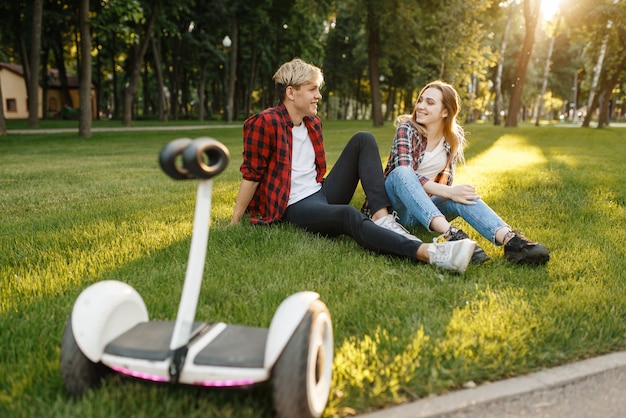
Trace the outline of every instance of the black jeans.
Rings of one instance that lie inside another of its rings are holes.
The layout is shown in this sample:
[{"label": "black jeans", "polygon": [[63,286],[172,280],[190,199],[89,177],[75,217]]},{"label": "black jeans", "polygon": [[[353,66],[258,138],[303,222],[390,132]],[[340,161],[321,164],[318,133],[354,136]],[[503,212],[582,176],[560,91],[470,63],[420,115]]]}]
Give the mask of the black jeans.
[{"label": "black jeans", "polygon": [[342,152],[336,163],[326,178],[320,191],[289,206],[284,215],[283,220],[312,232],[328,236],[347,235],[351,237],[361,246],[378,253],[394,255],[415,260],[417,250],[422,243],[408,238],[378,226],[353,206],[349,204],[360,180],[373,213],[382,208],[391,206],[384,187],[384,179],[378,146],[373,135],[366,132],[359,132],[352,137]]}]

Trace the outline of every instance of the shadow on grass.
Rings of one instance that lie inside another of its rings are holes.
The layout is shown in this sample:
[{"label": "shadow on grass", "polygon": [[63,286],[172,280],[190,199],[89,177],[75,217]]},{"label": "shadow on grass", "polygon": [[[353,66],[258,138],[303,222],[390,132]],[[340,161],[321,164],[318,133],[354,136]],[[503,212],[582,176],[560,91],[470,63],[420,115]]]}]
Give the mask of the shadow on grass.
[{"label": "shadow on grass", "polygon": [[[458,180],[475,183],[488,203],[511,224],[549,247],[553,258],[546,267],[534,268],[510,265],[501,258],[501,250],[467,230],[495,260],[484,266],[471,266],[463,277],[441,272],[429,266],[367,253],[347,238],[325,239],[285,226],[257,228],[245,224],[227,228],[228,210],[239,182],[237,145],[231,151],[235,156],[218,189],[225,197],[214,200],[216,221],[211,230],[205,280],[197,318],[266,327],[283,298],[299,290],[316,290],[329,308],[335,330],[335,378],[327,413],[342,416],[451,390],[469,381],[481,383],[624,347],[626,322],[624,232],[606,227],[624,220],[624,169],[615,162],[624,146],[604,134],[556,135],[548,130],[483,130],[473,127],[467,166],[459,168]],[[188,255],[192,194],[191,188],[156,182],[161,194],[149,195],[141,205],[132,205],[115,216],[131,225],[115,222],[107,225],[125,240],[138,240],[139,253],[94,271],[78,270],[78,276],[48,277],[22,301],[18,292],[0,317],[3,364],[11,365],[0,379],[0,416],[128,416],[130,411],[136,416],[271,416],[271,403],[266,386],[247,392],[228,392],[150,385],[115,377],[82,400],[72,402],[66,394],[58,370],[59,346],[63,325],[81,288],[95,281],[114,278],[133,285],[145,299],[152,319],[174,319]],[[56,216],[49,205],[40,225],[55,221],[60,227],[59,236],[77,233],[67,215]],[[117,199],[132,200],[133,183],[125,186]],[[134,144],[127,149],[141,153],[152,146]],[[154,225],[140,234],[143,219],[152,219]],[[153,236],[168,237],[166,245],[151,242]],[[105,237],[101,243],[116,246],[120,240]],[[128,167],[121,165],[115,175],[120,179]],[[591,149],[587,146],[593,139],[604,146]],[[75,243],[83,248],[89,240]],[[359,194],[353,203],[360,207]]]}]

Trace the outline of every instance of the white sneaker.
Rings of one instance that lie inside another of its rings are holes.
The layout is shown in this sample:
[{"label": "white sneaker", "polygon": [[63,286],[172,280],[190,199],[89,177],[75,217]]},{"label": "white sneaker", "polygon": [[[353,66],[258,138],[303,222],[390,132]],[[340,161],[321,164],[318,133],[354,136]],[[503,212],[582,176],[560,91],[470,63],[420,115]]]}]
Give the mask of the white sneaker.
[{"label": "white sneaker", "polygon": [[398,217],[395,211],[394,212],[378,219],[373,222],[377,225],[388,230],[392,231],[409,239],[417,241],[421,241],[420,239],[413,235],[408,232],[401,224],[397,222]]},{"label": "white sneaker", "polygon": [[469,239],[464,239],[456,241],[446,241],[439,243],[437,242],[438,238],[434,238],[433,244],[429,245],[428,250],[430,257],[430,264],[433,264],[443,269],[455,271],[460,274],[464,273],[472,257],[476,243]]}]

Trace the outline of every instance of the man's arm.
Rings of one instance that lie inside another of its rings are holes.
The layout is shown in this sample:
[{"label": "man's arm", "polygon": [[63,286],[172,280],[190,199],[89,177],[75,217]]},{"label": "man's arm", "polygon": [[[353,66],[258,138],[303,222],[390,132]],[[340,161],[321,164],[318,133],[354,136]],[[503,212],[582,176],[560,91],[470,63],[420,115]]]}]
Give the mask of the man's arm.
[{"label": "man's arm", "polygon": [[257,188],[259,183],[244,179],[243,179],[240,186],[236,200],[233,215],[231,220],[231,224],[235,224],[239,222],[243,216],[249,204],[252,199]]}]

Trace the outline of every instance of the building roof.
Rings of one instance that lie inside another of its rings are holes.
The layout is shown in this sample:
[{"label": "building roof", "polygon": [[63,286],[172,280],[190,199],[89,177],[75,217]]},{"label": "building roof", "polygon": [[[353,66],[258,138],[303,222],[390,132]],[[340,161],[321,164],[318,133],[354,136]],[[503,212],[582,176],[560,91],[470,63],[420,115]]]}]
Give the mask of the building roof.
[{"label": "building roof", "polygon": [[[47,87],[52,88],[61,88],[61,82],[59,76],[59,69],[48,69],[48,80]],[[6,69],[24,78],[24,74],[22,65],[0,62],[0,69]],[[80,83],[79,78],[75,75],[67,74],[67,83],[69,88],[79,88]]]}]

